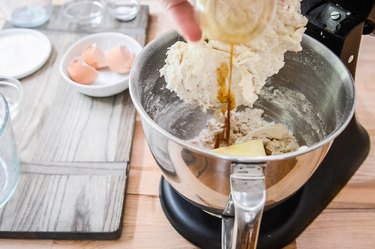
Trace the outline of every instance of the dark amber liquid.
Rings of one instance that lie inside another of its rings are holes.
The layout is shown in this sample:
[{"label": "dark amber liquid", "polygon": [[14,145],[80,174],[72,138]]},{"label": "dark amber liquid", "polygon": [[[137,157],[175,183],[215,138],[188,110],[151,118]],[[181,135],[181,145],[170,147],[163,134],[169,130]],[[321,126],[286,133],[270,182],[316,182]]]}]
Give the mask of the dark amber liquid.
[{"label": "dark amber liquid", "polygon": [[230,111],[235,108],[235,101],[234,97],[231,92],[231,91],[233,64],[234,45],[233,42],[230,46],[230,52],[229,71],[228,69],[228,65],[224,63],[220,65],[217,69],[217,79],[218,87],[217,98],[222,105],[221,111],[225,116],[225,120],[223,132],[222,134],[218,134],[215,138],[214,148],[218,148],[223,141],[224,141],[228,147],[230,144],[230,129],[231,125],[230,118]]}]

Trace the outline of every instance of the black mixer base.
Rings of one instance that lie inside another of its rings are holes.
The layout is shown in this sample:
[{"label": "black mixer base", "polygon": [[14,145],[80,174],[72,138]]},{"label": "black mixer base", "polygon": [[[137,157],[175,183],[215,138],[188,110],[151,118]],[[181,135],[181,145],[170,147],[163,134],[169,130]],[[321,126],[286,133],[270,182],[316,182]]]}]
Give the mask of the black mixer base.
[{"label": "black mixer base", "polygon": [[221,219],[208,214],[190,203],[177,193],[167,182],[163,177],[160,183],[160,199],[163,210],[167,218],[174,228],[185,238],[195,245],[201,248],[206,248],[217,249],[221,248]]},{"label": "black mixer base", "polygon": [[[163,210],[166,216],[169,221],[179,234],[198,247],[205,249],[221,249],[221,219],[203,211],[186,200],[163,178],[161,178],[160,187],[160,199]],[[282,204],[277,206],[278,208],[265,211],[265,217],[262,222],[262,230],[265,236],[270,236],[265,230],[277,227],[278,223],[282,223],[289,218],[293,212],[295,205],[298,205],[300,199],[300,195],[295,195]],[[261,234],[259,239],[258,246],[261,247],[263,234]],[[288,241],[293,241],[295,238],[284,238]],[[279,219],[273,219],[276,215]],[[267,218],[271,216],[271,220]],[[280,245],[280,243],[275,244]]]}]

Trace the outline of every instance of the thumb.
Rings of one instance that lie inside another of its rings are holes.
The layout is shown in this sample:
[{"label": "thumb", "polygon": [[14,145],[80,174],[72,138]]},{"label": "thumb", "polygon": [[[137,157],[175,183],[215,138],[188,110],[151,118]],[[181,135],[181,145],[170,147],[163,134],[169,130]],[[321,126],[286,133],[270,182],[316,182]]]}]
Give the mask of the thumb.
[{"label": "thumb", "polygon": [[195,17],[194,13],[194,9],[192,5],[186,0],[162,0],[162,4],[167,13],[169,17],[174,23],[178,32],[184,37],[189,40],[194,42],[200,40],[202,33],[199,25]]}]

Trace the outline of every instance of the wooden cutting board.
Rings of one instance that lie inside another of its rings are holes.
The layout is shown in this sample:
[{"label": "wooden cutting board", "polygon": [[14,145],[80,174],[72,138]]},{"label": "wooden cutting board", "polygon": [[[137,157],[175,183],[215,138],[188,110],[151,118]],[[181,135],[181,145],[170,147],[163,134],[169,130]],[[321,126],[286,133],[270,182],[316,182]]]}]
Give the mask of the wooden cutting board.
[{"label": "wooden cutting board", "polygon": [[[50,39],[53,49],[50,58],[42,68],[30,76],[21,80],[24,90],[24,96],[19,114],[12,122],[21,163],[21,175],[19,184],[12,198],[0,211],[0,238],[73,239],[117,239],[121,234],[122,217],[133,133],[136,113],[127,90],[115,96],[103,98],[94,98],[80,94],[63,81],[58,69],[61,58],[70,45],[89,33],[94,32],[114,31],[124,33],[133,37],[143,46],[145,42],[149,11],[147,6],[142,6],[137,18],[129,22],[119,22],[107,15],[100,26],[93,30],[84,31],[67,21],[62,15],[59,7],[55,6],[53,14],[50,21],[38,29]],[[12,25],[6,24],[7,29]]]}]

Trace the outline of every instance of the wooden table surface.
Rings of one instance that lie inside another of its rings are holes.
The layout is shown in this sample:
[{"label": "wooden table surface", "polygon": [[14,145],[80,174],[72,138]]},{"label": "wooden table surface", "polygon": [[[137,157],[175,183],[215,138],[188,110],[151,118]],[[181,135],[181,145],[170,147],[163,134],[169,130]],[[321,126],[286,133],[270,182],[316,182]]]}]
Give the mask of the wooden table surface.
[{"label": "wooden table surface", "polygon": [[[122,236],[119,240],[105,241],[20,240],[0,240],[0,248],[10,249],[15,248],[52,248],[56,249],[69,248],[164,248],[196,248],[177,233],[167,220],[160,205],[158,188],[161,174],[146,144],[139,117],[137,117],[130,167],[130,171],[123,222]],[[328,207],[303,233],[296,241],[296,247],[300,249],[327,248],[354,249],[375,249],[375,149],[371,150],[369,156],[347,185]],[[375,126],[375,37],[363,37],[359,58],[356,78],[357,100],[356,112],[359,120],[369,133],[372,140],[371,144],[374,148]],[[141,3],[150,5],[151,15],[147,41],[152,40],[156,36],[172,28],[172,24],[168,21],[158,1],[154,0],[145,0]]]}]

